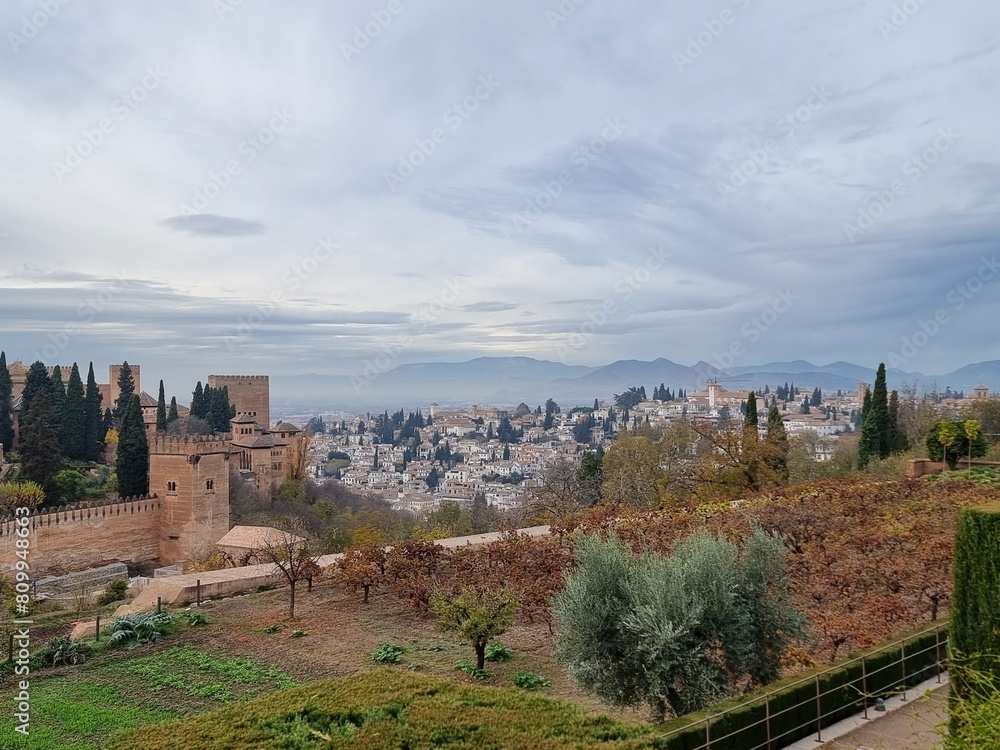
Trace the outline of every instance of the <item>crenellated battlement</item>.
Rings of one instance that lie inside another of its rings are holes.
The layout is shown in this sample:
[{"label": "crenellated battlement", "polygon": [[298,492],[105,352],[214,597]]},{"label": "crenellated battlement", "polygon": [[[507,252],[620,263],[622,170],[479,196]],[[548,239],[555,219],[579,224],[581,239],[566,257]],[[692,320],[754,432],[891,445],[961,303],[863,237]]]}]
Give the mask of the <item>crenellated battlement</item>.
[{"label": "crenellated battlement", "polygon": [[246,381],[250,383],[265,384],[269,383],[269,375],[208,375],[209,383],[216,382],[226,383],[240,381]]},{"label": "crenellated battlement", "polygon": [[[160,511],[160,500],[156,493],[127,498],[107,499],[89,503],[78,503],[52,508],[37,509],[28,517],[29,527],[32,532],[43,528],[75,525],[90,519],[100,519],[141,514],[151,511]],[[12,517],[0,520],[0,539],[14,535],[19,526]]]},{"label": "crenellated battlement", "polygon": [[151,436],[149,443],[149,450],[151,455],[189,455],[213,453],[230,452],[230,435],[223,436]]}]

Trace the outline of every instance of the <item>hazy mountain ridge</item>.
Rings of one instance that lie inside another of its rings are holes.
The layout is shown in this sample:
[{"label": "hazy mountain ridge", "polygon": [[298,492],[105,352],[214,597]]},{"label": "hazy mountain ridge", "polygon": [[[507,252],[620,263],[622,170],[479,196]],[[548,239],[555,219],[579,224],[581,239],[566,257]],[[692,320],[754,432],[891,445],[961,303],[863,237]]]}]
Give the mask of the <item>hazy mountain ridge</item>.
[{"label": "hazy mountain ridge", "polygon": [[[725,388],[740,390],[794,382],[798,387],[828,390],[856,390],[859,381],[874,383],[875,370],[841,360],[820,367],[803,360],[734,367],[725,372],[702,361],[688,367],[662,357],[651,361],[619,360],[600,367],[570,365],[527,357],[481,357],[466,361],[404,364],[363,381],[354,376],[312,374],[271,377],[273,402],[312,404],[349,409],[419,408],[436,401],[442,404],[515,404],[523,400],[533,406],[550,397],[565,405],[588,404],[595,398],[606,400],[632,386],[645,386],[648,392],[662,382],[673,390],[683,388],[691,391],[703,389],[707,377],[716,377]],[[970,391],[979,384],[1000,392],[1000,360],[968,364],[948,374],[933,376],[890,369],[887,374],[890,389],[913,383],[920,390],[932,388]]]}]

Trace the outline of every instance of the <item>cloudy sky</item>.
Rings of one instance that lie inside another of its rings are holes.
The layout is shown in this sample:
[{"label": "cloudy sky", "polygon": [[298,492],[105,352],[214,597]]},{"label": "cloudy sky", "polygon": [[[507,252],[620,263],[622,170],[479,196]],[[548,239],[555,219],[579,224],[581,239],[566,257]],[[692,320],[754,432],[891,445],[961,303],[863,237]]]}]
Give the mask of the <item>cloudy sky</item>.
[{"label": "cloudy sky", "polygon": [[257,0],[143,2],[7,0],[0,8],[0,341],[11,360],[141,362],[144,376],[187,382],[214,372],[353,374],[378,355],[393,364],[512,353],[589,366],[627,358],[747,365],[778,359],[848,360],[871,366],[895,354],[904,369],[946,373],[967,362],[1000,358],[998,246],[1000,6],[984,1],[713,0],[705,2],[507,0],[496,4],[433,0],[267,3]]}]

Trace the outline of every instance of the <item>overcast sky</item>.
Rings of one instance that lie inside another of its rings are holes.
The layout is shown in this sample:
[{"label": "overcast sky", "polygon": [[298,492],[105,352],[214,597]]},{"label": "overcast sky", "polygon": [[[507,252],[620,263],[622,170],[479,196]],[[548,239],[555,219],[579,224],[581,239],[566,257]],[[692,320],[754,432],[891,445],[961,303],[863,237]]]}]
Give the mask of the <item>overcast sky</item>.
[{"label": "overcast sky", "polygon": [[516,354],[591,366],[625,358],[724,363],[747,365],[779,359],[850,360],[870,367],[896,353],[904,369],[940,374],[972,361],[1000,358],[999,242],[1000,6],[984,0],[873,2],[766,0],[691,2],[564,0],[331,2],[239,0],[144,2],[6,0],[0,7],[0,342],[10,359],[106,363],[126,359],[142,364],[144,380],[165,376],[180,393],[209,373],[359,373],[366,359],[396,363]]}]

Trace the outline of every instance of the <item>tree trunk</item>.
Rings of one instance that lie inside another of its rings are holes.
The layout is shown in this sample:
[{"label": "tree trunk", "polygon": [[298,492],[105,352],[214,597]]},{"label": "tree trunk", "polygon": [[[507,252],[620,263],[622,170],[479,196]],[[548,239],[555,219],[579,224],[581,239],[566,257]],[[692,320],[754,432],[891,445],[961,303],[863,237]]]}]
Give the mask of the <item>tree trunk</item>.
[{"label": "tree trunk", "polygon": [[294,619],[295,599],[295,583],[294,581],[290,583],[289,615],[289,619]]},{"label": "tree trunk", "polygon": [[366,605],[369,600],[369,593],[370,585],[363,585],[363,590],[364,594],[363,601]]},{"label": "tree trunk", "polygon": [[477,659],[477,669],[481,670],[485,670],[485,652],[486,642],[476,642],[475,648]]}]

